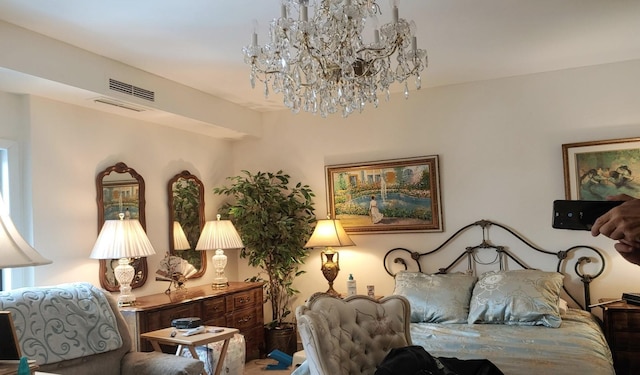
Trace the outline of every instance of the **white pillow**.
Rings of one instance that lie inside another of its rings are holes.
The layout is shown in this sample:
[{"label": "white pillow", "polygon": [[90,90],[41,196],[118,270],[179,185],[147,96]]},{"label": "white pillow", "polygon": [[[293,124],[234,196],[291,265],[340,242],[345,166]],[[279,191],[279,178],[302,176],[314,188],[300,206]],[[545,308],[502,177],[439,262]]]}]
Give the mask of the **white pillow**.
[{"label": "white pillow", "polygon": [[395,287],[394,294],[401,295],[409,300],[411,307],[411,322],[444,323],[466,323],[469,310],[469,303],[474,285],[477,279],[475,276],[461,273],[443,274],[427,274],[416,272],[400,271],[395,277]]},{"label": "white pillow", "polygon": [[561,298],[559,298],[559,305],[558,303],[559,311],[560,315],[564,315],[566,314],[568,309],[568,305],[567,301]]},{"label": "white pillow", "polygon": [[547,272],[536,270],[517,270],[515,271],[493,271],[483,274],[475,285],[471,300],[468,320],[468,324],[479,323],[521,325],[541,325],[557,329],[561,324],[561,320],[559,308],[559,295],[562,285],[564,275],[557,272]]}]

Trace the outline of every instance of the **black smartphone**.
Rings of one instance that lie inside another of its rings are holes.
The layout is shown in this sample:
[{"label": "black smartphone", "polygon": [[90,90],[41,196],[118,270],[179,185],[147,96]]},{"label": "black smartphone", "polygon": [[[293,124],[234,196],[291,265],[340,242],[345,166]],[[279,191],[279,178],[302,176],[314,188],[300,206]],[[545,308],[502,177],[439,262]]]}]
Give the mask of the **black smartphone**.
[{"label": "black smartphone", "polygon": [[574,200],[555,200],[553,203],[553,220],[552,227],[559,229],[584,230],[590,231],[596,219],[614,207],[624,203],[624,201],[596,201]]}]

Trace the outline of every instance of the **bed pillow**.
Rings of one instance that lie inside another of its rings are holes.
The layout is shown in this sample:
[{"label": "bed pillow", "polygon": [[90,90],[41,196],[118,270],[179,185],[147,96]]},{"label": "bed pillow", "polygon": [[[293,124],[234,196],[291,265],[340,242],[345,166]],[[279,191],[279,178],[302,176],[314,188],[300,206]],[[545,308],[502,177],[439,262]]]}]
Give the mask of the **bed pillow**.
[{"label": "bed pillow", "polygon": [[515,271],[493,271],[483,274],[475,285],[471,299],[468,320],[469,324],[478,323],[521,325],[541,325],[554,328],[560,327],[561,321],[559,306],[559,295],[562,285],[564,275],[557,272],[547,272],[536,270],[519,270]]},{"label": "bed pillow", "polygon": [[569,307],[568,306],[568,302],[565,300],[561,298],[559,298],[559,304],[558,302],[559,312],[561,316],[566,314]]},{"label": "bed pillow", "polygon": [[411,307],[411,322],[446,323],[466,323],[469,311],[469,303],[474,284],[478,278],[474,276],[461,273],[449,274],[427,274],[416,272],[400,271],[395,277],[395,287],[394,294],[402,295],[409,300]]}]

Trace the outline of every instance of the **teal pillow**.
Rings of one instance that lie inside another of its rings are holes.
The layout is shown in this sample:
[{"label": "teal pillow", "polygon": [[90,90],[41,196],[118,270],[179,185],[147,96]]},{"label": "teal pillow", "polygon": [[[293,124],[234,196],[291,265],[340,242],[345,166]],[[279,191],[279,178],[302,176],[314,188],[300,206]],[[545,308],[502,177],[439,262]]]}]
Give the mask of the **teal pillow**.
[{"label": "teal pillow", "polygon": [[547,272],[536,270],[518,270],[516,271],[493,271],[483,274],[475,285],[470,304],[470,310],[468,316],[468,324],[481,323],[519,325],[540,325],[555,328],[559,327],[561,323],[559,307],[559,296],[563,281],[564,275],[557,272]]},{"label": "teal pillow", "polygon": [[450,274],[427,274],[416,272],[400,271],[395,277],[395,287],[394,294],[401,295],[409,300],[411,307],[411,322],[446,323],[466,323],[469,311],[469,303],[474,284],[478,278],[474,276],[460,273]]}]

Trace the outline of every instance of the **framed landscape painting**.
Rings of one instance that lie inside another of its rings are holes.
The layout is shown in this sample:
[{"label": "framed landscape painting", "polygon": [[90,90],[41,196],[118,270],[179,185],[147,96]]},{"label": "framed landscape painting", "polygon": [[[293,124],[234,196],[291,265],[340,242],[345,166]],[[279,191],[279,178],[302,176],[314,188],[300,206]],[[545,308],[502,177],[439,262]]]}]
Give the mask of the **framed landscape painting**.
[{"label": "framed landscape painting", "polygon": [[124,213],[127,219],[139,219],[139,185],[137,181],[122,180],[124,181],[107,181],[103,183],[104,220],[117,220],[119,213]]},{"label": "framed landscape painting", "polygon": [[439,184],[438,155],[422,157],[326,166],[329,214],[334,218],[339,219],[347,232],[363,232],[422,231],[443,231]]},{"label": "framed landscape painting", "polygon": [[609,196],[620,194],[626,194],[636,198],[640,198],[640,138],[629,138],[566,144],[562,144],[563,156],[566,199],[577,200],[605,200]]}]

